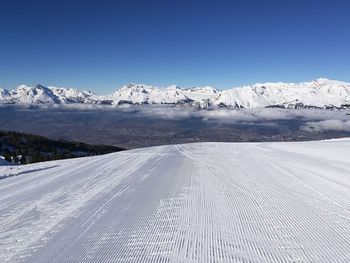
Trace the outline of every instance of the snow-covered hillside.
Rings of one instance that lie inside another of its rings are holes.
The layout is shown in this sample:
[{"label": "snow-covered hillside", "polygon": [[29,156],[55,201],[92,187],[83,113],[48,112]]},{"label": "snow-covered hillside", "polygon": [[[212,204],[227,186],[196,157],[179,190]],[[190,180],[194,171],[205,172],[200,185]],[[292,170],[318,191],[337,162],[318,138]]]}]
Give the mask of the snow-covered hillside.
[{"label": "snow-covered hillside", "polygon": [[186,104],[200,108],[215,108],[219,107],[236,108],[260,108],[267,107],[300,108],[316,107],[325,108],[350,108],[350,84],[343,82],[325,79],[318,79],[310,82],[296,83],[272,83],[256,84],[251,86],[239,87],[221,91],[215,89],[211,87],[197,87],[189,89],[180,88],[176,86],[172,86],[165,88],[159,88],[141,84],[131,84],[124,86],[112,94],[105,96],[98,96],[89,91],[82,91],[71,89],[52,87],[47,88],[40,85],[33,87],[29,87],[22,85],[14,90],[10,90],[0,89],[0,103],[13,103],[58,104],[77,103],[118,105],[123,104]]},{"label": "snow-covered hillside", "polygon": [[0,262],[254,262],[350,262],[350,158],[350,139],[328,141],[289,143],[204,143],[147,148],[106,155],[12,167],[0,167],[0,173],[16,173],[17,175],[0,181]]},{"label": "snow-covered hillside", "polygon": [[96,94],[89,91],[82,91],[75,89],[70,88],[46,87],[38,84],[34,87],[29,87],[25,85],[20,85],[14,90],[7,90],[3,88],[0,88],[0,103],[21,104],[55,104],[78,103],[92,103],[94,102],[88,99]]}]

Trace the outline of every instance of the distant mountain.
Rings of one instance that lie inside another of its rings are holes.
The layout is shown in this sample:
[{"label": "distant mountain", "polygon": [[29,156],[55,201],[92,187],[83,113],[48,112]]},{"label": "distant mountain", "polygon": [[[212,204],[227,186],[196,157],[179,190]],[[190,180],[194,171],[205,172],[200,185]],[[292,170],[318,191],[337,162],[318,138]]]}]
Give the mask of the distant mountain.
[{"label": "distant mountain", "polygon": [[34,87],[29,87],[25,85],[20,85],[14,90],[7,90],[3,88],[0,88],[0,103],[13,104],[57,104],[80,103],[94,103],[94,101],[88,98],[92,97],[96,95],[92,92],[88,91],[82,91],[75,89],[69,88],[45,87],[39,84]]},{"label": "distant mountain", "polygon": [[5,104],[67,104],[76,103],[91,104],[112,105],[133,104],[131,105],[150,104],[181,104],[188,105],[199,108],[228,108],[232,109],[245,108],[263,108],[268,107],[291,108],[316,108],[341,109],[350,108],[350,83],[321,78],[310,82],[296,83],[260,83],[250,86],[239,87],[221,91],[211,87],[207,87],[181,88],[176,86],[172,86],[165,88],[161,88],[150,86],[143,84],[130,84],[124,86],[112,94],[104,96],[99,96],[90,91],[82,91],[70,88],[46,87],[39,85],[32,87],[22,85],[13,90],[0,89],[0,103]]}]

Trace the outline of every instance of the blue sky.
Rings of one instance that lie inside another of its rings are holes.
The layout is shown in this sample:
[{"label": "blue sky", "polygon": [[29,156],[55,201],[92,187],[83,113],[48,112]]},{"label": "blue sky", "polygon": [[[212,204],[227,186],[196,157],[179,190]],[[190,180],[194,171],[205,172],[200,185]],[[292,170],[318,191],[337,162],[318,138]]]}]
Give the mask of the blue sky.
[{"label": "blue sky", "polygon": [[10,89],[20,84],[40,84],[91,89],[100,94],[106,94],[127,83],[144,83],[160,86],[175,84],[186,87],[201,85],[210,85],[222,89],[258,82],[274,81],[299,82],[324,77],[350,82],[350,1],[342,0],[275,0],[203,1],[179,0],[173,1],[161,0],[140,1],[136,0],[114,1],[74,1],[2,0],[0,10],[0,85]]}]

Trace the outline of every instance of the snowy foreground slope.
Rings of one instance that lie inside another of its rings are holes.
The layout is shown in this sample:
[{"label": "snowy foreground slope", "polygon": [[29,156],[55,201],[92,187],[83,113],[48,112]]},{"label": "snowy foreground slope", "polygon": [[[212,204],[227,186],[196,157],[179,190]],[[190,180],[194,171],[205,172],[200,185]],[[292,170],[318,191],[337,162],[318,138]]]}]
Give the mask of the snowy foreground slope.
[{"label": "snowy foreground slope", "polygon": [[16,167],[0,167],[0,173],[14,173],[18,175],[0,180],[0,262],[254,262],[350,262],[350,140],[292,143],[205,143],[147,148],[94,157],[52,162]]}]

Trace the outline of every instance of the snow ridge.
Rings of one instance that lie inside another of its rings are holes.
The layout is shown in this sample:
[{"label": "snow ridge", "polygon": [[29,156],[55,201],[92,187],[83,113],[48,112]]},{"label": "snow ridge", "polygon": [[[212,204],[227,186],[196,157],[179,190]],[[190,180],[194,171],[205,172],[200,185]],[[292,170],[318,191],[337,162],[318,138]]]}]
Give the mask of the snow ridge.
[{"label": "snow ridge", "polygon": [[350,83],[321,78],[310,82],[294,83],[259,83],[249,86],[239,87],[221,91],[209,86],[189,88],[181,88],[174,85],[164,88],[160,88],[143,84],[129,84],[122,87],[110,95],[102,96],[98,96],[93,92],[85,90],[81,91],[77,89],[53,87],[54,86],[45,87],[39,84],[34,87],[30,87],[23,85],[18,86],[15,90],[7,90],[0,87],[0,103],[5,104],[69,104],[73,103],[115,105],[130,104],[134,105],[149,104],[162,104],[189,105],[199,108],[261,108],[268,107],[291,108],[335,108],[339,109],[350,108]]},{"label": "snow ridge", "polygon": [[0,89],[0,103],[13,104],[56,104],[79,103],[93,103],[88,99],[92,96],[95,95],[92,91],[81,91],[77,89],[67,88],[61,88],[52,86],[46,87],[39,84],[34,87],[30,87],[25,85],[20,85],[14,90],[7,90],[3,88]]}]

